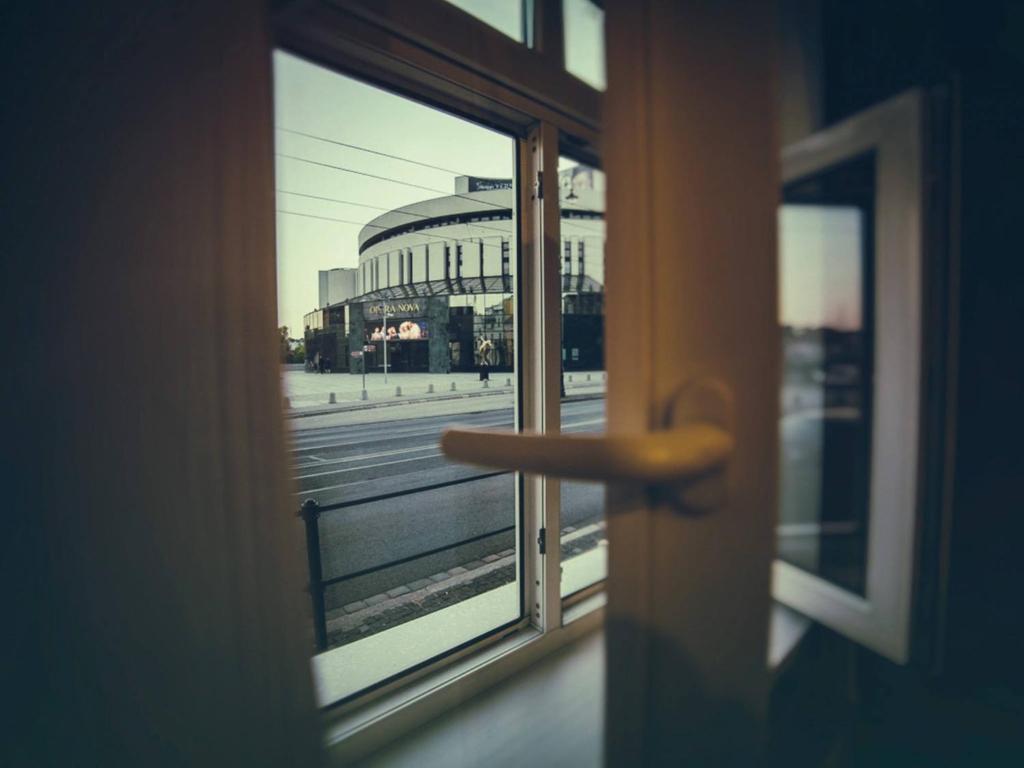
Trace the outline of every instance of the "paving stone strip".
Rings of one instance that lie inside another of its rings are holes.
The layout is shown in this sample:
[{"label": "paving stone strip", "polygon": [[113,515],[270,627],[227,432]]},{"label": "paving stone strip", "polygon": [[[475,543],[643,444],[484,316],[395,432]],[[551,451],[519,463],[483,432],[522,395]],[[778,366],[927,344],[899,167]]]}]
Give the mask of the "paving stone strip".
[{"label": "paving stone strip", "polygon": [[443,574],[437,574],[415,591],[405,586],[397,587],[389,592],[373,596],[328,613],[327,627],[330,647],[339,646],[419,617],[511,582],[515,577],[515,558],[513,553],[471,570],[458,566]]},{"label": "paving stone strip", "polygon": [[[515,549],[506,549],[453,568],[391,589],[327,612],[328,647],[336,647],[361,639],[499,587],[514,581],[516,569]],[[568,527],[563,531],[561,546],[563,559],[596,547],[606,536],[604,520],[580,529]]]}]

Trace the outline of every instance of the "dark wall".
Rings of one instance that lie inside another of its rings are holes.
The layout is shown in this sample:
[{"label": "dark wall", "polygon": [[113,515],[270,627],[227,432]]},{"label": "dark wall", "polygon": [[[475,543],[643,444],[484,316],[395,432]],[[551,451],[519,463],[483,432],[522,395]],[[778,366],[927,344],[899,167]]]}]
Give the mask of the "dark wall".
[{"label": "dark wall", "polygon": [[1024,201],[1020,186],[1024,175],[1024,94],[1021,81],[1003,59],[986,71],[965,73],[962,111],[963,153],[960,274],[960,305],[956,459],[947,632],[947,657],[956,675],[997,684],[1005,681],[1024,691],[1024,410],[1024,271],[1022,267],[1021,226]]},{"label": "dark wall", "polygon": [[[1021,247],[1024,165],[1024,2],[821,1],[822,121],[830,125],[912,87],[925,87],[947,99],[950,109],[933,113],[928,139],[945,153],[926,180],[940,228],[927,231],[929,269],[932,310],[926,317],[926,333],[951,357],[933,361],[926,375],[926,392],[949,397],[925,415],[936,423],[926,435],[926,451],[933,453],[924,498],[915,603],[915,658],[911,667],[899,667],[820,628],[775,691],[774,755],[781,764],[815,764],[831,751],[835,766],[1020,764],[1024,750],[1018,726],[1024,717],[1024,343],[1024,251]],[[824,702],[813,681],[830,678],[841,691],[845,671],[852,708],[846,717],[842,694]],[[843,747],[837,752],[828,738],[814,751],[806,729],[830,731]],[[949,131],[949,145],[933,141]],[[941,558],[943,537],[948,541],[947,557]],[[822,726],[820,711],[831,712]]]},{"label": "dark wall", "polygon": [[[959,172],[948,178],[955,219],[947,240],[954,260],[952,334],[960,346],[956,374],[953,498],[948,567],[948,595],[944,625],[918,628],[936,632],[942,673],[966,682],[1014,680],[1020,686],[1024,640],[1021,591],[1024,557],[1024,366],[1019,352],[1024,324],[1024,273],[1020,265],[1021,180],[1024,176],[1024,103],[1020,77],[1024,54],[1024,4],[1011,2],[845,2],[826,0],[822,12],[825,120],[830,124],[913,86],[946,87],[960,103],[954,122],[954,152],[959,151]],[[929,516],[941,513],[936,507],[924,510]],[[938,623],[942,613],[928,615]]]},{"label": "dark wall", "polygon": [[833,123],[911,87],[929,86],[946,82],[954,72],[982,71],[992,67],[993,52],[1002,44],[1009,45],[1014,16],[1020,14],[1011,2],[974,1],[938,2],[932,0],[866,0],[862,2],[824,0],[822,7],[822,43],[824,75],[824,117],[827,123]]}]

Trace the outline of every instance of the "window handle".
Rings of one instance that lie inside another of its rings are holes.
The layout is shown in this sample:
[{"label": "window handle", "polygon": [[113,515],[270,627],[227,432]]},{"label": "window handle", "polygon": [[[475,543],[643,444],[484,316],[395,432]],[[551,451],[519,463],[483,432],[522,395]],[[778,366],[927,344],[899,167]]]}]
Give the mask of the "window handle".
[{"label": "window handle", "polygon": [[554,478],[615,483],[632,483],[670,491],[669,495],[688,508],[718,506],[723,502],[725,469],[734,447],[731,426],[731,398],[727,389],[716,381],[703,380],[682,386],[671,399],[659,431],[637,434],[580,435],[517,433],[479,429],[448,429],[441,436],[441,449],[448,458],[462,463],[543,475]]}]

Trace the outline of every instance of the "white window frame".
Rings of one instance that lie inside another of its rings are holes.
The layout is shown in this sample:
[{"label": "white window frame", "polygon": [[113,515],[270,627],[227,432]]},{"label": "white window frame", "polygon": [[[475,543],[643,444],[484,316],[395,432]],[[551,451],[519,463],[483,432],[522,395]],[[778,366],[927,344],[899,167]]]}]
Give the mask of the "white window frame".
[{"label": "white window frame", "polygon": [[777,558],[772,569],[774,598],[900,664],[909,658],[916,527],[918,505],[922,344],[922,235],[922,139],[923,93],[913,90],[783,149],[782,176],[784,184],[810,176],[870,151],[876,152],[876,177],[874,262],[875,348],[871,442],[866,589],[863,597]]},{"label": "white window frame", "polygon": [[[560,0],[535,0],[533,48],[515,42],[442,0],[396,0],[369,3],[361,0],[327,0],[289,4],[275,17],[276,46],[342,72],[508,132],[517,138],[518,225],[509,254],[519,269],[516,329],[520,395],[516,407],[516,424],[526,430],[556,432],[561,428],[559,399],[561,300],[558,164],[560,138],[571,137],[573,153],[596,159],[602,94],[563,71]],[[322,711],[330,760],[347,764],[485,687],[523,668],[540,656],[604,624],[603,582],[563,601],[560,595],[559,481],[532,475],[517,477],[517,505],[523,509],[519,577],[523,586],[523,614],[518,623],[486,636],[394,680]],[[540,554],[538,545],[542,530],[546,533],[546,554]]]}]

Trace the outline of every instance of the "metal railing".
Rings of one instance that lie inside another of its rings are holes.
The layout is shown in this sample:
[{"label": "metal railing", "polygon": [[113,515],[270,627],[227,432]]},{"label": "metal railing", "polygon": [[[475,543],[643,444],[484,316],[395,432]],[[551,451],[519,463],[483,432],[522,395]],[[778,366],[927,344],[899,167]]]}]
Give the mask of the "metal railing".
[{"label": "metal railing", "polygon": [[308,588],[312,604],[315,646],[318,653],[327,650],[328,646],[325,594],[326,589],[334,585],[458,548],[494,536],[514,531],[515,525],[466,538],[456,542],[331,578],[324,578],[320,540],[320,515],[343,509],[416,493],[440,489],[478,480],[482,480],[511,473],[503,471],[496,471],[411,489],[382,494],[371,497],[325,505],[320,505],[314,498],[307,499],[302,503],[299,513],[303,520],[305,528],[309,582]]}]

